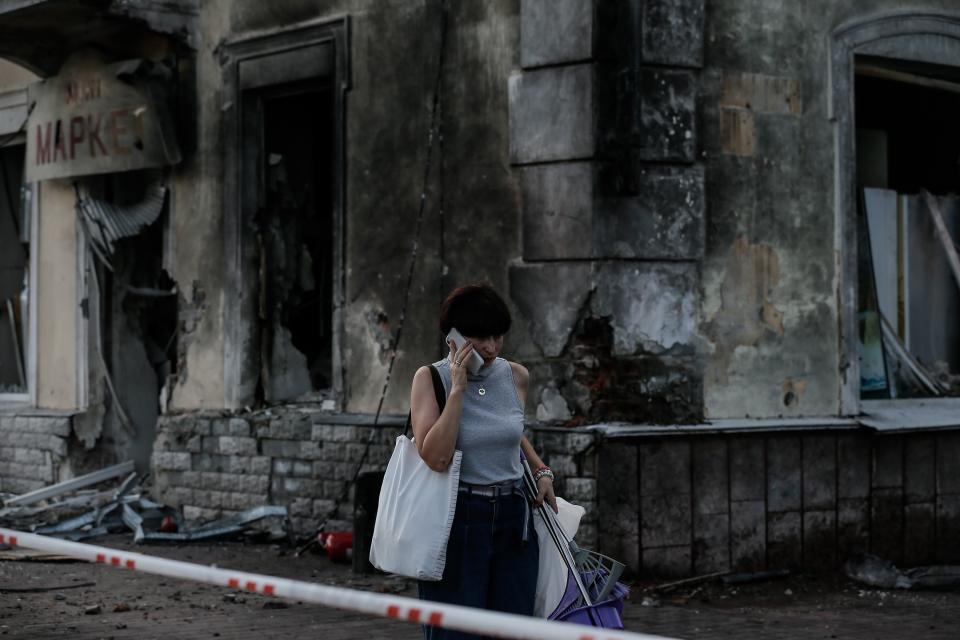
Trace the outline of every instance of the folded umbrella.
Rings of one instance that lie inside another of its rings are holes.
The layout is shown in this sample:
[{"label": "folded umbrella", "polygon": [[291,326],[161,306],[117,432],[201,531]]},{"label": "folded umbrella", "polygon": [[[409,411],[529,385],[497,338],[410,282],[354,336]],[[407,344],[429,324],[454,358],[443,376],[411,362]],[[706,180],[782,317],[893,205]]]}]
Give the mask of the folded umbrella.
[{"label": "folded umbrella", "polygon": [[[626,566],[605,555],[579,547],[573,540],[583,509],[557,498],[561,512],[561,518],[545,505],[538,509],[539,521],[535,523],[541,544],[541,578],[538,582],[537,611],[552,620],[565,621],[604,628],[623,629],[621,620],[623,601],[629,592],[629,588],[617,581]],[[538,492],[528,462],[523,459],[525,484],[533,496]]]}]

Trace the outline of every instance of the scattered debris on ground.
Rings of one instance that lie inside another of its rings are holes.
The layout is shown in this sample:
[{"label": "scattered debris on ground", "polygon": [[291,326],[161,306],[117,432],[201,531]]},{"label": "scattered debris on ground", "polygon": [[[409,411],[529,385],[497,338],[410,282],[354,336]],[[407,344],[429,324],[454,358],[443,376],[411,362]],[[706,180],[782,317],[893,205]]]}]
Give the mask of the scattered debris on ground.
[{"label": "scattered debris on ground", "polygon": [[[179,510],[151,500],[142,477],[135,472],[133,462],[128,461],[17,496],[4,496],[0,516],[0,526],[75,541],[83,541],[123,531],[133,531],[135,543],[171,541],[184,542],[230,538],[248,534],[253,542],[277,542],[290,539],[288,512],[285,506],[265,505],[194,527],[188,527]],[[0,560],[31,560],[52,561],[50,554],[26,553],[0,545]],[[253,524],[268,518],[278,518],[281,524],[252,531]]]},{"label": "scattered debris on ground", "polygon": [[923,566],[902,570],[898,569],[893,563],[874,555],[865,554],[851,557],[844,565],[844,572],[850,579],[869,586],[887,589],[951,589],[960,588],[960,565]]}]

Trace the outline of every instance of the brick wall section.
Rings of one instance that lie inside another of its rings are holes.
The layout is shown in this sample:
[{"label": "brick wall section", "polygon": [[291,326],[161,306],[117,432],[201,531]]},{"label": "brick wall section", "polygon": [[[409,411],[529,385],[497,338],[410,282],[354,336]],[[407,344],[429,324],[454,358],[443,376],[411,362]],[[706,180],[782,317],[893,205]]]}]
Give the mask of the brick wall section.
[{"label": "brick wall section", "polygon": [[545,463],[555,472],[555,490],[558,496],[562,497],[568,501],[583,506],[586,510],[576,537],[577,543],[585,548],[596,549],[598,545],[598,527],[599,517],[597,463],[594,434],[575,430],[535,429],[528,432],[528,436]]},{"label": "brick wall section", "polygon": [[[308,534],[327,516],[347,481],[352,477],[373,428],[354,424],[322,424],[315,414],[294,411],[264,411],[242,417],[227,417],[217,414],[191,414],[161,417],[152,460],[157,496],[166,503],[182,509],[187,520],[210,519],[266,504],[279,504],[288,506],[295,531]],[[391,419],[387,425],[379,427],[362,472],[384,468],[392,450],[392,442],[401,429]],[[352,500],[341,507],[340,522],[330,523],[334,528],[349,527],[352,510]]]},{"label": "brick wall section", "polygon": [[[161,417],[152,460],[155,490],[160,501],[182,509],[187,520],[209,519],[265,504],[283,504],[290,509],[292,524],[298,533],[309,533],[326,517],[347,482],[352,479],[373,427],[360,424],[328,423],[332,420],[365,421],[361,418],[332,417],[306,413],[270,411],[230,418],[217,414],[195,414]],[[584,546],[595,546],[597,517],[595,464],[590,454],[593,437],[584,433],[540,432],[531,434],[544,459],[556,470],[558,494],[588,509],[578,538]],[[384,470],[402,423],[393,417],[385,426],[379,426],[362,472]],[[351,528],[352,497],[342,506],[336,527]]]},{"label": "brick wall section", "polygon": [[68,441],[71,431],[71,418],[67,416],[27,415],[0,415],[0,492],[15,494],[26,493],[59,481],[60,464],[67,455]]}]

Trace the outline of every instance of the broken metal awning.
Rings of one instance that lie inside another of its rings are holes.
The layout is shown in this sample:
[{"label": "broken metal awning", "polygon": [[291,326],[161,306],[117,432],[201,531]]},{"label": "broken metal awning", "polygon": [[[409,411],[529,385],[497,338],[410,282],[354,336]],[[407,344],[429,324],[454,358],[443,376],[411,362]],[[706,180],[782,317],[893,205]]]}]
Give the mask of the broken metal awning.
[{"label": "broken metal awning", "polygon": [[199,0],[126,0],[122,2],[105,0],[3,0],[0,4],[0,55],[25,66],[44,76],[54,75],[70,53],[84,46],[95,46],[116,60],[143,54],[143,42],[163,34],[177,50],[196,49],[198,42],[197,21],[199,13]]},{"label": "broken metal awning", "polygon": [[90,197],[81,196],[78,191],[77,208],[91,239],[105,256],[112,256],[114,249],[114,245],[119,239],[134,236],[155,222],[161,213],[166,200],[168,188],[158,182],[148,187],[143,199],[134,205],[120,206]]}]

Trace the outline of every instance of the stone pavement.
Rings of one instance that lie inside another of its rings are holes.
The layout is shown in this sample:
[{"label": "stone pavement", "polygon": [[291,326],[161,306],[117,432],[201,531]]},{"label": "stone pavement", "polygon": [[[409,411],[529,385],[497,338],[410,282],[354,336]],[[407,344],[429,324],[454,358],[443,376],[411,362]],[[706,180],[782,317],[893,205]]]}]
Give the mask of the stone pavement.
[{"label": "stone pavement", "polygon": [[[83,563],[0,561],[0,636],[14,638],[67,638],[74,640],[101,638],[174,639],[255,639],[313,637],[325,639],[413,640],[421,637],[419,628],[411,624],[233,591],[227,589]],[[625,624],[629,630],[687,639],[744,638],[842,638],[856,640],[915,637],[930,640],[960,637],[960,592],[896,592],[860,588],[842,579],[793,578],[731,588],[714,585],[646,600],[638,588],[625,608]],[[383,576],[353,576],[348,566],[332,564],[326,557],[312,554],[297,559],[277,547],[236,543],[134,547],[125,536],[115,536],[97,544],[189,561],[355,588],[414,595],[414,587],[406,580]]]}]

